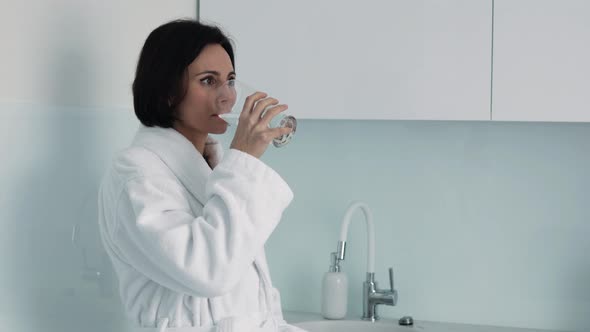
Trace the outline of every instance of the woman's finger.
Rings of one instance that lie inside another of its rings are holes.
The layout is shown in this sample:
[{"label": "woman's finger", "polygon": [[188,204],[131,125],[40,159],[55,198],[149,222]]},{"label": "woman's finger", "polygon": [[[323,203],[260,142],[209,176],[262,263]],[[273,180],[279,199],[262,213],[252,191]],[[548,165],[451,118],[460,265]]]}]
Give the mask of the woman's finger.
[{"label": "woman's finger", "polygon": [[251,113],[254,107],[257,103],[259,101],[267,97],[268,96],[266,93],[262,92],[256,92],[246,98],[240,117],[243,118],[248,117]]},{"label": "woman's finger", "polygon": [[278,114],[288,109],[288,105],[284,104],[281,104],[274,106],[266,110],[262,116],[261,121],[262,125],[268,126],[274,117]]},{"label": "woman's finger", "polygon": [[251,113],[251,115],[254,121],[257,122],[259,121],[264,110],[270,106],[278,104],[279,101],[277,99],[270,97],[257,101]]},{"label": "woman's finger", "polygon": [[290,133],[294,130],[293,129],[288,127],[282,127],[278,128],[273,128],[269,129],[270,136],[274,138],[277,138]]}]

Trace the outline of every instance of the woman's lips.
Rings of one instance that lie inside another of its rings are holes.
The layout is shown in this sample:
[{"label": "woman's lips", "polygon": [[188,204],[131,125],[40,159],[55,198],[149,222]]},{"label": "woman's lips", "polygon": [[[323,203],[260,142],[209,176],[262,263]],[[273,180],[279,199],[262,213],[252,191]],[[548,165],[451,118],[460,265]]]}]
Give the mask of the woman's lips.
[{"label": "woman's lips", "polygon": [[[214,114],[213,117],[215,117],[225,122],[226,124],[231,125],[228,121],[221,116],[219,115],[221,114]],[[220,115],[225,114],[227,113],[223,113]]]}]

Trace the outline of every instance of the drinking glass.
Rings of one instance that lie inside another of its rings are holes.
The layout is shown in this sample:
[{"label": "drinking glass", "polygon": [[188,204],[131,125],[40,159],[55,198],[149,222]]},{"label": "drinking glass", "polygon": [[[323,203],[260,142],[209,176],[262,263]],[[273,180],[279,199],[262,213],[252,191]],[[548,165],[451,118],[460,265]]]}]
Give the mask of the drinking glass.
[{"label": "drinking glass", "polygon": [[[247,97],[258,91],[242,81],[236,80],[232,81],[229,81],[225,84],[234,84],[224,88],[234,89],[233,90],[236,94],[236,101],[229,113],[221,114],[218,116],[231,125],[237,125]],[[269,128],[287,127],[293,129],[291,133],[283,135],[273,139],[273,145],[276,147],[281,147],[287,145],[291,140],[296,132],[297,124],[296,118],[291,115],[281,112],[272,118],[269,124]],[[264,110],[262,114],[269,108],[274,106],[269,106]]]}]

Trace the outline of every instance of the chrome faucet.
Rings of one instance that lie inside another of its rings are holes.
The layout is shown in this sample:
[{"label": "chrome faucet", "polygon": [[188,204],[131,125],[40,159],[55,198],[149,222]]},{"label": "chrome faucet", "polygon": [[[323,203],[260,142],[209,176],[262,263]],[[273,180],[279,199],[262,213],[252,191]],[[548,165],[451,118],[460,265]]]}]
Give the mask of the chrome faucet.
[{"label": "chrome faucet", "polygon": [[394,288],[393,268],[389,268],[390,290],[379,290],[374,277],[374,244],[375,240],[374,231],[374,225],[372,219],[372,215],[367,204],[359,201],[354,201],[349,206],[345,213],[343,220],[340,238],[337,249],[337,261],[339,262],[345,259],[346,247],[346,241],[348,228],[353,212],[357,209],[361,209],[365,217],[367,228],[367,267],[366,280],[363,284],[363,315],[361,319],[374,322],[379,319],[377,312],[377,305],[383,304],[391,306],[396,306],[398,297],[397,292]]},{"label": "chrome faucet", "polygon": [[378,290],[377,283],[374,278],[374,273],[367,273],[367,278],[363,285],[363,313],[362,320],[374,321],[379,319],[377,312],[377,305],[383,304],[391,306],[395,306],[397,303],[397,292],[394,287],[393,267],[389,269],[390,290]]}]

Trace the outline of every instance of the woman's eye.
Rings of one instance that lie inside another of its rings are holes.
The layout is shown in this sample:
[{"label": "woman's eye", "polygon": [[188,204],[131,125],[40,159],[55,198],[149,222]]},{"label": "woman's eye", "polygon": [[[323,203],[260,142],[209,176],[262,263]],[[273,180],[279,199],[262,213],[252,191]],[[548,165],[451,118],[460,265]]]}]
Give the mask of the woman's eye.
[{"label": "woman's eye", "polygon": [[204,78],[200,81],[206,85],[215,85],[216,82],[214,78],[212,77],[208,77]]},{"label": "woman's eye", "polygon": [[235,83],[235,78],[232,78],[228,80],[228,86],[233,87],[234,87],[236,82]]}]

